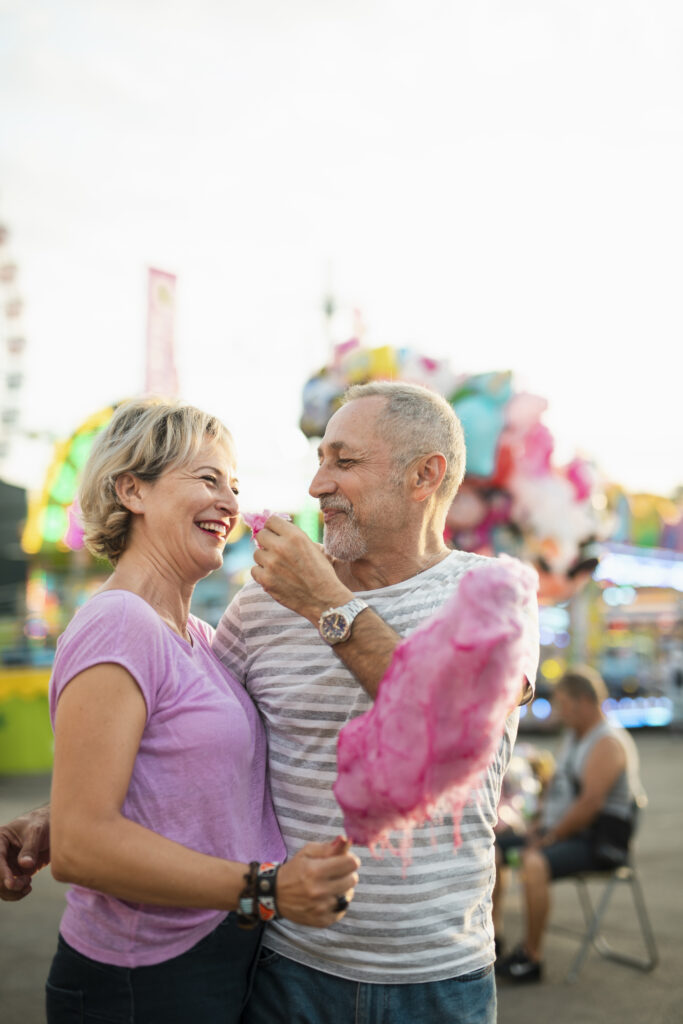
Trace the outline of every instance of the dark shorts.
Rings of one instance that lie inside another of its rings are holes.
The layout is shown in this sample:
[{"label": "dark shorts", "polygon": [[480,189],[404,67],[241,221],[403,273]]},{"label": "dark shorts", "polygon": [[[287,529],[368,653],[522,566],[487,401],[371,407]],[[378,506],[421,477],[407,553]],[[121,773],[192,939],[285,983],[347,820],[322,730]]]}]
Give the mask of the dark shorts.
[{"label": "dark shorts", "polygon": [[260,928],[251,931],[238,928],[234,914],[230,914],[217,928],[185,953],[158,964],[134,968],[124,968],[94,961],[75,950],[60,936],[46,986],[47,1024],[91,1024],[105,1022],[116,1024],[232,1024],[239,1022],[249,994],[262,933]]},{"label": "dark shorts", "polygon": [[[586,831],[538,850],[546,859],[549,866],[551,879],[558,879],[591,870],[599,870],[600,866],[596,861],[593,849],[593,839],[590,831]],[[514,866],[518,865],[519,852],[525,845],[526,837],[511,829],[507,829],[496,835],[496,845],[504,855],[505,863]]]}]

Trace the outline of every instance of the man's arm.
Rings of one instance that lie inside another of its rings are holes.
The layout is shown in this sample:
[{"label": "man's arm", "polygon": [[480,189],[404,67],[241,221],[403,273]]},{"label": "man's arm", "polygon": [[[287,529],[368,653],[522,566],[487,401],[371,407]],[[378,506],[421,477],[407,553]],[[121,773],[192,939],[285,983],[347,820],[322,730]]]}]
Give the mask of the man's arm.
[{"label": "man's arm", "polygon": [[[274,515],[259,533],[252,576],[276,601],[307,619],[317,628],[320,615],[329,608],[344,605],[355,597],[354,593],[339,580],[332,564],[325,555],[320,545],[314,543],[296,526]],[[376,697],[379,684],[390,664],[395,650],[403,638],[370,608],[361,611],[354,621],[350,639],[334,645],[332,649],[372,698]]]},{"label": "man's arm", "polygon": [[[322,546],[313,542],[299,528],[274,515],[259,533],[252,576],[276,601],[307,619],[317,628],[320,615],[328,609],[346,604],[356,595],[339,580],[332,564],[322,551]],[[380,682],[390,665],[395,651],[403,638],[370,608],[361,611],[354,621],[352,633],[348,640],[332,646],[334,653],[352,673],[372,699],[376,698]],[[527,703],[533,696],[532,685],[524,678],[518,703]]]},{"label": "man's arm", "polygon": [[50,861],[50,814],[49,805],[25,813],[0,828],[0,899],[7,901],[17,901],[30,894],[32,876]]},{"label": "man's arm", "polygon": [[597,742],[587,758],[582,775],[580,792],[560,820],[543,838],[540,845],[547,846],[576,834],[589,826],[601,810],[611,789],[626,766],[626,755],[620,743],[612,737],[606,736]]}]

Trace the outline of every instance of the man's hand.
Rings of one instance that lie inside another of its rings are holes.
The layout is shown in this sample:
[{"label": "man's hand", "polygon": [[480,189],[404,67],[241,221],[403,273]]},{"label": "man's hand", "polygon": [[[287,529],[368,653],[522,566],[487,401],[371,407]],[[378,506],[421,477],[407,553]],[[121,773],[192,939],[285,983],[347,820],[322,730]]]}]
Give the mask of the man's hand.
[{"label": "man's hand", "polygon": [[258,546],[254,555],[255,565],[252,569],[252,576],[274,600],[306,618],[316,626],[321,613],[331,607],[342,605],[351,600],[354,594],[339,581],[332,564],[323,551],[322,546],[311,541],[305,533],[293,524],[273,514],[258,533]]},{"label": "man's hand", "polygon": [[0,826],[0,899],[7,901],[17,901],[28,895],[32,888],[31,882],[32,876],[50,861],[50,822],[49,805],[23,814],[4,826]]},{"label": "man's hand", "polygon": [[[338,579],[334,566],[324,553],[321,545],[313,543],[298,527],[276,516],[271,516],[258,534],[259,547],[254,556],[256,564],[252,569],[252,576],[275,600],[304,617],[316,627],[322,613],[329,608],[341,606],[353,599],[355,594]],[[370,696],[375,699],[380,683],[402,638],[369,607],[354,620],[351,638],[332,647],[333,652],[353,674]]]}]

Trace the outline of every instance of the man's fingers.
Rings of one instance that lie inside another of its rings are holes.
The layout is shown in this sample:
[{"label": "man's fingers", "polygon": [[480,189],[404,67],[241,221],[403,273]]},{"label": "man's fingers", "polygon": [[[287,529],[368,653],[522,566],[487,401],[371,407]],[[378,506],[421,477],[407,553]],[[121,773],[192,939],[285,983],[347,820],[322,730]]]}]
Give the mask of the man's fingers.
[{"label": "man's fingers", "polygon": [[30,875],[16,875],[12,873],[10,869],[6,867],[2,873],[0,888],[0,899],[9,902],[14,902],[23,898],[31,892],[32,887]]},{"label": "man's fingers", "polygon": [[288,531],[298,531],[299,529],[290,521],[277,514],[272,514],[266,521],[262,530],[267,530],[278,536],[287,536]]},{"label": "man's fingers", "polygon": [[16,902],[26,897],[32,892],[32,888],[31,884],[29,884],[20,889],[11,890],[3,896],[3,899],[8,902]]},{"label": "man's fingers", "polygon": [[17,856],[17,861],[20,866],[30,871],[36,871],[39,860],[41,844],[43,837],[42,827],[40,828],[33,825],[27,829],[23,844]]}]

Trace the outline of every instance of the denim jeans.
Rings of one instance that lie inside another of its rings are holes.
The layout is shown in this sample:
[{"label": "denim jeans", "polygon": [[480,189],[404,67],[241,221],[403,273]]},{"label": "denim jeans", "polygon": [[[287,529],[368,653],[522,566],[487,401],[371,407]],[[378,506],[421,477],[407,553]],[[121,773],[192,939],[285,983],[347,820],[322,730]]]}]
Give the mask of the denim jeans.
[{"label": "denim jeans", "polygon": [[495,978],[492,965],[468,975],[442,981],[408,984],[392,984],[358,983],[333,976],[299,964],[264,947],[261,951],[252,994],[244,1016],[244,1024],[495,1024],[497,1017]]},{"label": "denim jeans", "polygon": [[234,914],[230,914],[217,928],[184,954],[155,965],[128,969],[97,962],[77,952],[60,936],[46,986],[47,1024],[92,1024],[106,1022],[117,1024],[238,1024],[244,1004],[248,997],[263,929],[243,930],[237,926]]}]

